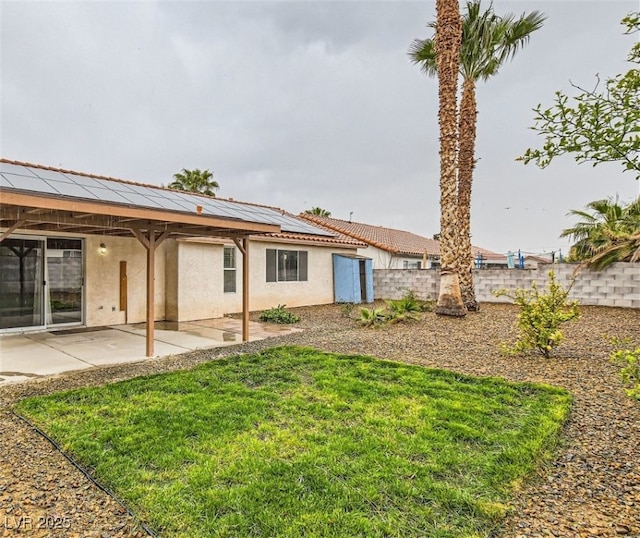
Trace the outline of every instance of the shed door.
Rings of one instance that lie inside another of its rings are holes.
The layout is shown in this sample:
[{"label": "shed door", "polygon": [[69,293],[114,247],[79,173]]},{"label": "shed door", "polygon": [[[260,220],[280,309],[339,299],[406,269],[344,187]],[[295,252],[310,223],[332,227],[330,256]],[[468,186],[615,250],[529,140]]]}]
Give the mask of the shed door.
[{"label": "shed door", "polygon": [[353,303],[358,304],[362,301],[360,289],[360,267],[359,260],[334,254],[333,257],[334,283],[334,299],[336,303]]}]

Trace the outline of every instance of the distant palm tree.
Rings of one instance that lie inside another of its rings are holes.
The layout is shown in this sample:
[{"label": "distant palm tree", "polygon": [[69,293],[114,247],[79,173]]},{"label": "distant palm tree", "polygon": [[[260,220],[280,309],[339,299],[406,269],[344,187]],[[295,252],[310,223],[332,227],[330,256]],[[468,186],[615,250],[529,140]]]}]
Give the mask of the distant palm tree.
[{"label": "distant palm tree", "polygon": [[[457,200],[458,204],[458,268],[462,297],[467,309],[474,311],[478,309],[473,283],[472,269],[474,264],[471,241],[470,213],[473,170],[475,165],[476,121],[477,116],[476,81],[481,80],[485,81],[497,73],[502,64],[509,59],[527,42],[532,32],[541,28],[546,16],[536,11],[516,19],[514,15],[497,16],[490,5],[486,11],[481,11],[481,0],[475,0],[466,3],[466,12],[462,19],[462,35],[460,69],[463,83],[458,132],[459,141],[458,152]],[[416,40],[410,46],[409,55],[413,62],[420,65],[423,72],[431,77],[437,76],[438,66],[436,55],[435,39]],[[435,28],[437,24],[430,22],[427,27]]]},{"label": "distant palm tree", "polygon": [[458,0],[436,0],[436,13],[437,17],[435,43],[437,54],[438,91],[439,107],[438,117],[440,136],[440,224],[441,276],[439,293],[435,312],[440,315],[457,316],[465,316],[467,311],[461,298],[456,251],[456,233],[458,217],[457,190],[457,80],[460,58],[460,49],[462,37],[462,25]]},{"label": "distant palm tree", "polygon": [[190,170],[183,168],[181,172],[174,174],[174,181],[168,185],[168,188],[173,189],[187,191],[215,197],[215,192],[219,187],[218,182],[212,179],[213,175],[209,170],[204,170],[196,169]]},{"label": "distant palm tree", "polygon": [[636,262],[640,261],[640,197],[626,206],[619,204],[617,200],[610,199],[598,200],[587,204],[585,211],[573,210],[568,214],[581,219],[576,225],[563,231],[560,237],[572,237],[575,242],[571,249],[571,258],[577,261],[583,261],[587,266],[599,270],[614,262],[621,261]]},{"label": "distant palm tree", "polygon": [[330,217],[332,213],[328,211],[319,207],[312,207],[311,209],[305,210],[305,214],[313,215],[317,216],[326,217]]}]

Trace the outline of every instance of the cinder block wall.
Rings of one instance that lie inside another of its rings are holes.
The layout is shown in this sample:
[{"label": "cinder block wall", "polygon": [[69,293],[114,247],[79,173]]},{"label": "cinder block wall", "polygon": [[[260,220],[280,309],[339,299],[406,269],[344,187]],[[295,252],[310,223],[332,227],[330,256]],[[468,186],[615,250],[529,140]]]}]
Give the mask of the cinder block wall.
[{"label": "cinder block wall", "polygon": [[[585,305],[613,306],[617,307],[640,308],[640,263],[620,263],[613,264],[603,271],[594,271],[582,268],[578,273],[569,298],[578,300]],[[396,299],[401,297],[410,289],[423,299],[436,299],[439,287],[439,270],[374,269],[374,294],[376,299]],[[474,280],[477,300],[481,302],[512,302],[508,297],[497,298],[492,294],[492,290],[503,289],[530,288],[535,280],[541,289],[547,286],[549,267],[538,269],[490,269],[474,271]],[[557,280],[565,286],[569,285],[577,265],[561,264],[553,267]]]}]

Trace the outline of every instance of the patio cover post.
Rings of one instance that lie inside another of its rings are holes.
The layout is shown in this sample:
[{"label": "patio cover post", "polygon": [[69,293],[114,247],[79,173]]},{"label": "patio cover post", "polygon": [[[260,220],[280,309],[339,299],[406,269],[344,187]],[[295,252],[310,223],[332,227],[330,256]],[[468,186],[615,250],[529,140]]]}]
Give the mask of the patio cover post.
[{"label": "patio cover post", "polygon": [[243,237],[241,242],[236,238],[232,239],[242,254],[243,258],[243,280],[242,303],[242,336],[243,342],[249,341],[249,237]]},{"label": "patio cover post", "polygon": [[150,231],[148,239],[147,254],[147,275],[146,320],[146,356],[151,358],[154,354],[155,308],[154,294],[155,290],[155,231]]},{"label": "patio cover post", "polygon": [[155,307],[154,293],[155,295],[155,250],[168,236],[169,232],[163,232],[156,240],[155,230],[148,230],[148,236],[144,236],[140,230],[136,229],[131,229],[132,232],[147,250],[147,282],[146,313],[146,357],[152,357],[154,353]]}]

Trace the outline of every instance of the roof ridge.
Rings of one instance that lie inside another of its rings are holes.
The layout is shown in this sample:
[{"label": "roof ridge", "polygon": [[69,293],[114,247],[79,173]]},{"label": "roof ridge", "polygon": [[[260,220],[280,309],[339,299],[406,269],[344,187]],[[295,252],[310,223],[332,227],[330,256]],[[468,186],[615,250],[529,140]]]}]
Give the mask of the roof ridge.
[{"label": "roof ridge", "polygon": [[363,223],[359,223],[350,221],[345,221],[341,219],[332,219],[329,217],[320,217],[315,215],[305,214],[300,214],[299,216],[314,223],[323,225],[334,231],[350,236],[357,240],[371,245],[394,254],[396,254],[400,251],[389,246],[372,239],[363,236],[351,230],[345,230],[341,229],[334,224],[326,222],[320,219],[325,219],[338,220],[342,222],[356,224],[363,226],[369,226],[375,228],[375,226],[367,225]]}]

